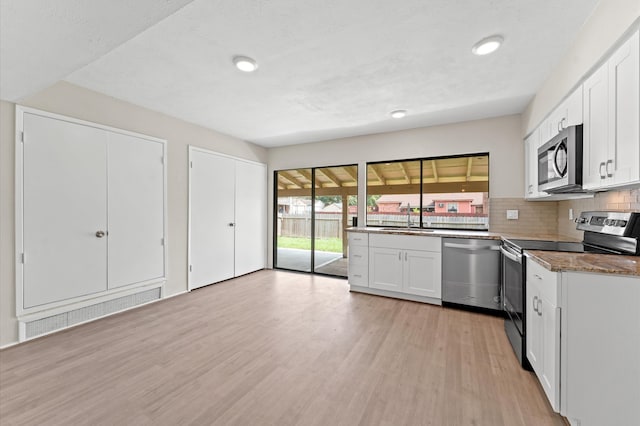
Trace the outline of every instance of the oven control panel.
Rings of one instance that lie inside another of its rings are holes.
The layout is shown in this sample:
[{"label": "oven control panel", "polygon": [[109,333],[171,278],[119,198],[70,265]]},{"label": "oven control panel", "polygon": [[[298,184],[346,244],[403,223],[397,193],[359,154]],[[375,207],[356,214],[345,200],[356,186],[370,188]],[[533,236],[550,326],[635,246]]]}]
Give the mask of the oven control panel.
[{"label": "oven control panel", "polygon": [[638,237],[640,233],[640,212],[603,212],[599,211],[595,212],[591,212],[582,212],[580,216],[575,221],[577,224],[576,229],[581,230],[595,232],[612,235],[630,237]]}]

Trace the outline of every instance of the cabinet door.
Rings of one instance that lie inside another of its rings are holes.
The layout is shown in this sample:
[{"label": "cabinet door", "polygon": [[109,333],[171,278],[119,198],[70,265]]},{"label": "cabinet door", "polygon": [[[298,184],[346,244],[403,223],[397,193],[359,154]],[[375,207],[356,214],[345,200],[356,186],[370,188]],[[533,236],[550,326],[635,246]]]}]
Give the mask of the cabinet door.
[{"label": "cabinet door", "polygon": [[235,172],[235,276],[241,275],[265,268],[266,262],[267,206],[267,174],[265,165],[240,161],[236,161]]},{"label": "cabinet door", "polygon": [[441,299],[441,254],[433,252],[406,250],[403,255],[404,265],[404,275],[403,290],[405,293]]},{"label": "cabinet door", "polygon": [[566,121],[561,123],[562,127],[565,128],[569,126],[583,124],[583,86],[581,85],[573,91],[565,101],[566,109]]},{"label": "cabinet door", "polygon": [[190,227],[189,231],[190,245],[189,253],[190,261],[189,287],[193,289],[234,277],[234,256],[235,160],[202,151],[191,150],[190,184]]},{"label": "cabinet door", "polygon": [[608,63],[609,93],[609,149],[606,168],[607,176],[611,179],[608,185],[620,185],[634,182],[640,180],[640,66],[639,34],[637,31],[634,36],[617,50],[612,56]]},{"label": "cabinet door", "polygon": [[24,113],[23,173],[23,244],[25,259],[23,274],[23,309],[105,291],[107,287],[107,237],[97,238],[96,231],[107,231],[107,179],[106,132],[87,126],[72,124],[61,120]]},{"label": "cabinet door", "polygon": [[554,305],[547,299],[542,296],[539,308],[542,313],[538,318],[539,324],[542,331],[542,344],[538,368],[538,376],[542,386],[555,412],[559,412],[559,373],[560,323],[560,309]]},{"label": "cabinet door", "polygon": [[536,374],[540,368],[542,362],[541,358],[543,335],[538,312],[539,300],[539,293],[537,288],[528,280],[526,284],[526,305],[525,309],[526,315],[526,344],[527,358]]},{"label": "cabinet door", "polygon": [[593,73],[583,84],[584,98],[583,155],[583,188],[588,189],[599,188],[603,183],[608,152],[608,69],[606,64]]},{"label": "cabinet door", "polygon": [[108,246],[108,287],[113,288],[164,277],[164,188],[163,143],[133,136],[109,132],[108,149]]},{"label": "cabinet door", "polygon": [[[535,144],[533,140],[538,131],[536,130],[534,133],[524,140],[524,151],[525,173],[525,198],[532,198],[534,195],[534,183],[532,178],[533,174],[533,169],[532,171],[534,165],[531,160],[531,147]],[[536,188],[537,186],[537,182],[535,182]]]},{"label": "cabinet door", "polygon": [[370,287],[385,290],[398,292],[402,291],[403,273],[403,252],[397,249],[379,248],[373,247],[369,249],[369,279]]}]

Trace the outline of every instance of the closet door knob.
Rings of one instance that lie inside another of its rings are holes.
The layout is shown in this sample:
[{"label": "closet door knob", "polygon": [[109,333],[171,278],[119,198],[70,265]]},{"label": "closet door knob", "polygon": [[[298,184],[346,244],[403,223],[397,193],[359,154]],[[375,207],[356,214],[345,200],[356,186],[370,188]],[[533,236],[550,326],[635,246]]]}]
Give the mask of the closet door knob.
[{"label": "closet door knob", "polygon": [[103,238],[105,236],[105,232],[100,230],[96,232],[95,235],[98,238]]},{"label": "closet door knob", "polygon": [[229,223],[228,225],[229,227],[233,227],[236,225],[233,223]]}]

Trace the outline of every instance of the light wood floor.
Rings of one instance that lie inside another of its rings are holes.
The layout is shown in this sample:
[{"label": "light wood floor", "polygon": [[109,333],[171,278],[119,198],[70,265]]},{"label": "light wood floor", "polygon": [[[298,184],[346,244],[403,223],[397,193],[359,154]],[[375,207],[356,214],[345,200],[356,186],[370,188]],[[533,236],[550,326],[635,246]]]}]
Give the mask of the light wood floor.
[{"label": "light wood floor", "polygon": [[503,320],[479,314],[349,292],[345,280],[277,271],[262,271],[0,351],[0,425],[100,425],[208,425],[537,425],[563,425],[562,417],[553,414],[532,374],[519,368],[503,331]]}]

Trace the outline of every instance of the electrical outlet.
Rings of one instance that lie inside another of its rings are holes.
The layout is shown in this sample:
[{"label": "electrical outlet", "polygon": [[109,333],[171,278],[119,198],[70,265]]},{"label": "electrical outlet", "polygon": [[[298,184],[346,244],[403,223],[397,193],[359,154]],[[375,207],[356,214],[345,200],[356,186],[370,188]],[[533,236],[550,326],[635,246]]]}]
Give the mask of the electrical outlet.
[{"label": "electrical outlet", "polygon": [[506,213],[506,218],[509,220],[517,220],[519,211],[517,210],[507,210]]}]

